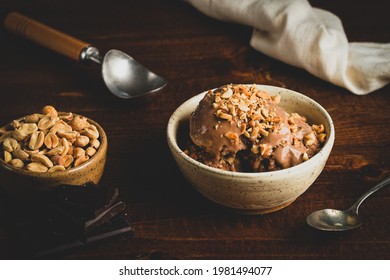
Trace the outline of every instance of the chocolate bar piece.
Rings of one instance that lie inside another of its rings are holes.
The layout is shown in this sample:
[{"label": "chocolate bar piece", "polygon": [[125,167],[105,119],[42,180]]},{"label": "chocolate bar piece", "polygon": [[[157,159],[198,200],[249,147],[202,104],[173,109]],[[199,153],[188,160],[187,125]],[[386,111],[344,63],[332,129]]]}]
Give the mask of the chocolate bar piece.
[{"label": "chocolate bar piece", "polygon": [[34,202],[34,205],[20,204],[17,211],[18,215],[12,218],[15,220],[12,226],[13,232],[13,236],[16,240],[18,244],[23,244],[24,257],[42,258],[55,257],[65,252],[71,251],[111,237],[127,234],[131,234],[133,231],[124,213],[126,206],[124,202],[117,201],[118,191],[116,188],[108,188],[92,184],[88,184],[84,186],[75,186],[63,185],[52,190],[38,200]]},{"label": "chocolate bar piece", "polygon": [[79,228],[81,234],[87,233],[89,231],[93,228],[103,223],[119,213],[124,211],[126,206],[123,202],[115,202],[118,195],[118,190],[115,188],[111,189],[105,188],[91,183],[81,187],[80,186],[62,185],[49,194],[46,200],[49,201],[49,207],[63,216],[63,219],[68,220]]},{"label": "chocolate bar piece", "polygon": [[111,238],[126,235],[131,235],[133,232],[133,230],[126,218],[121,214],[114,217],[110,220],[99,227],[95,228],[95,230],[86,235],[81,239],[76,236],[71,234],[64,236],[63,235],[61,239],[51,240],[55,242],[47,243],[47,242],[38,248],[35,249],[33,257],[40,259],[45,259],[49,257],[59,257],[63,254],[67,253],[71,253],[81,248],[90,246],[95,243],[101,241]]}]

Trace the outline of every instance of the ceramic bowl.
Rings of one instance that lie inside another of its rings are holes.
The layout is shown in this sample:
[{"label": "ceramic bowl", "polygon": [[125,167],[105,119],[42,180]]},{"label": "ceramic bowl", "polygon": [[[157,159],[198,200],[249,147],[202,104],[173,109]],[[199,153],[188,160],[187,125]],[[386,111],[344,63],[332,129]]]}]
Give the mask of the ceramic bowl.
[{"label": "ceramic bowl", "polygon": [[[22,198],[27,198],[35,196],[42,192],[63,184],[66,184],[80,186],[90,182],[97,184],[102,177],[106,161],[108,143],[106,134],[103,128],[97,123],[87,117],[89,123],[96,126],[99,132],[99,137],[100,145],[95,154],[87,161],[76,167],[73,167],[64,171],[46,172],[44,173],[34,172],[23,169],[16,168],[8,164],[4,161],[2,155],[0,158],[0,187],[1,187],[10,193]],[[75,116],[78,114],[72,114]]]},{"label": "ceramic bowl", "polygon": [[279,210],[289,205],[307,190],[321,173],[325,165],[334,143],[335,133],[333,122],[329,114],[320,104],[303,94],[283,88],[263,85],[257,85],[259,89],[266,91],[271,95],[281,94],[280,106],[290,113],[295,112],[307,117],[308,124],[324,124],[327,138],[321,150],[309,160],[292,167],[283,170],[255,173],[233,172],[210,167],[195,160],[185,154],[179,144],[178,139],[188,132],[189,119],[199,102],[203,98],[207,91],[195,96],[182,104],[170,117],[167,127],[167,142],[174,159],[186,179],[202,194],[207,198],[221,205],[240,212],[250,214],[262,214]]}]

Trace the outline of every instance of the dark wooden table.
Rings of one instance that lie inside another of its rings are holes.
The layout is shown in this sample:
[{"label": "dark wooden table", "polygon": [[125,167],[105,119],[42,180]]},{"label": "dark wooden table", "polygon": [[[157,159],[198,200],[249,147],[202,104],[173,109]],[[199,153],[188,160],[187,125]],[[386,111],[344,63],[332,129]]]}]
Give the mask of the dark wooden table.
[{"label": "dark wooden table", "polygon": [[[38,111],[48,103],[63,111],[70,111],[85,115],[99,122],[105,129],[109,139],[108,158],[102,183],[118,187],[121,199],[127,204],[127,216],[135,231],[132,237],[114,239],[64,255],[65,259],[131,259],[150,258],[173,259],[390,259],[390,188],[385,188],[368,199],[359,209],[364,225],[352,232],[336,233],[317,232],[306,225],[305,219],[308,214],[321,208],[347,208],[370,187],[390,175],[390,86],[383,88],[366,96],[359,96],[314,77],[305,71],[290,66],[259,53],[249,46],[251,28],[209,18],[182,1],[74,1],[36,1],[6,0],[0,2],[1,14],[11,10],[18,11],[85,41],[92,43],[103,52],[114,48],[124,51],[146,66],[167,79],[169,83],[164,92],[148,103],[137,104],[114,97],[105,87],[100,76],[100,67],[92,65],[82,65],[0,30],[0,123],[5,124],[17,117]],[[336,141],[324,171],[310,188],[290,206],[278,212],[261,216],[247,216],[229,212],[206,200],[185,181],[174,162],[167,147],[165,132],[168,119],[175,109],[187,99],[203,91],[228,83],[261,83],[289,88],[303,93],[316,100],[328,110],[334,120],[336,131]],[[348,38],[352,41],[390,42],[387,0],[374,0],[369,3],[310,1],[315,6],[325,8],[342,18]],[[0,223],[0,258],[11,259],[23,257],[21,245],[8,242],[7,232]],[[9,210],[1,208],[3,217]]]}]

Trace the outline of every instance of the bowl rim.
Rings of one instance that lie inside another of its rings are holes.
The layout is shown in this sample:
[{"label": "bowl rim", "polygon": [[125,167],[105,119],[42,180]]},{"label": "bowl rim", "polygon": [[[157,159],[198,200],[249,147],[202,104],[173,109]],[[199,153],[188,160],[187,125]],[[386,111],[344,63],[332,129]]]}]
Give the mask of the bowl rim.
[{"label": "bowl rim", "polygon": [[[83,115],[79,114],[73,113],[73,116],[81,116],[86,118],[90,124],[95,125],[99,132],[100,144],[99,148],[98,148],[96,153],[89,159],[85,162],[76,167],[73,167],[69,169],[61,171],[56,171],[52,173],[48,172],[43,172],[43,173],[31,171],[25,169],[13,167],[13,166],[7,163],[0,156],[0,166],[8,170],[9,171],[14,172],[21,175],[30,176],[38,176],[42,178],[54,178],[53,174],[67,176],[77,172],[84,168],[93,163],[93,159],[94,159],[99,155],[106,152],[107,150],[108,141],[107,136],[102,126],[95,121]],[[18,120],[22,119],[28,115],[16,119]],[[60,114],[65,112],[57,112]]]},{"label": "bowl rim", "polygon": [[[191,164],[211,173],[216,173],[232,177],[240,177],[251,178],[255,177],[258,179],[265,177],[276,176],[283,176],[295,172],[299,173],[300,169],[307,169],[314,160],[320,160],[325,157],[325,161],[328,157],[334,144],[335,136],[335,130],[333,121],[330,115],[325,108],[313,99],[299,92],[285,88],[270,85],[258,84],[242,84],[240,85],[255,86],[264,91],[270,90],[283,91],[294,95],[312,104],[319,109],[322,115],[324,115],[326,120],[329,125],[329,131],[327,134],[327,138],[323,147],[311,158],[309,160],[288,168],[279,170],[263,172],[242,172],[222,170],[215,167],[211,167],[192,158],[186,154],[184,152],[179,146],[177,142],[177,135],[175,135],[175,129],[183,118],[183,109],[196,100],[200,101],[209,90],[215,90],[216,88],[207,90],[188,99],[179,106],[173,113],[169,119],[166,132],[168,145],[172,152],[182,155],[182,158]],[[194,111],[199,102],[197,102],[192,112]]]}]

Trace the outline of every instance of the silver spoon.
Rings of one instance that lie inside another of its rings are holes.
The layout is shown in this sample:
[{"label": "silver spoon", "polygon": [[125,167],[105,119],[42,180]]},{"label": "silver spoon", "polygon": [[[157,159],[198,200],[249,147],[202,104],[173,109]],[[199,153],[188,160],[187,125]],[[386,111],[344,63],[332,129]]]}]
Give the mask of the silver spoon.
[{"label": "silver spoon", "polygon": [[325,231],[342,231],[354,229],[362,225],[362,223],[358,215],[358,210],[363,201],[369,196],[383,187],[390,184],[390,177],[379,183],[369,190],[364,194],[349,208],[345,210],[328,209],[324,209],[316,211],[312,213],[308,216],[306,220],[308,224],[314,228]]},{"label": "silver spoon", "polygon": [[50,27],[18,13],[12,12],[6,16],[4,23],[5,29],[29,39],[41,45],[77,61],[92,61],[102,65],[102,73],[103,79],[108,89],[115,95],[121,98],[129,99],[148,95],[159,91],[165,87],[167,83],[166,80],[152,72],[139,63],[130,56],[118,50],[111,50],[107,52],[103,59],[99,53],[99,49],[87,43],[56,30]]}]

